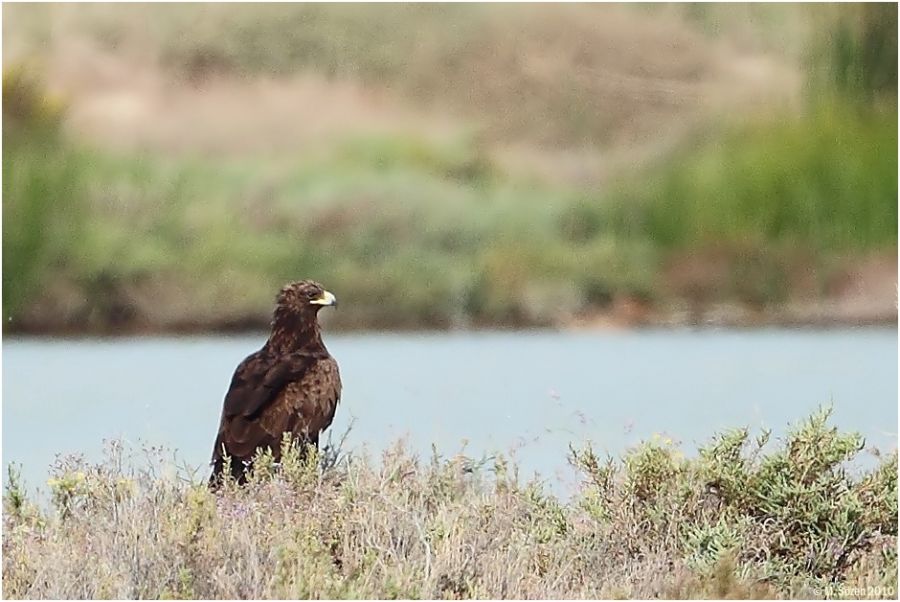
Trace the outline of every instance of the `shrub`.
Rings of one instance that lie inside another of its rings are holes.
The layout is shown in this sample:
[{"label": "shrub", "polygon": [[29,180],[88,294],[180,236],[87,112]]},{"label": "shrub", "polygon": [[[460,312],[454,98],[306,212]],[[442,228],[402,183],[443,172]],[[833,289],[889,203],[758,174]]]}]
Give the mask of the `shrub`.
[{"label": "shrub", "polygon": [[847,465],[862,445],[858,435],[841,433],[827,424],[828,411],[820,411],[796,427],[777,448],[769,450],[765,435],[752,442],[746,429],[716,435],[694,458],[683,458],[674,442],[659,436],[617,458],[600,459],[588,445],[572,449],[571,460],[585,475],[584,488],[564,502],[536,479],[523,483],[506,457],[433,456],[425,462],[398,443],[376,461],[368,456],[285,447],[280,465],[267,452],[260,455],[247,486],[227,482],[212,492],[195,470],[171,470],[161,449],[148,449],[139,469],[122,445],[112,444],[105,460],[95,465],[76,457],[62,459],[51,469],[52,506],[33,504],[13,472],[4,496],[3,587],[7,598],[139,598],[299,598],[322,597],[414,598],[803,597],[854,595],[890,597],[896,594],[897,456],[894,452],[873,469],[853,477]]}]

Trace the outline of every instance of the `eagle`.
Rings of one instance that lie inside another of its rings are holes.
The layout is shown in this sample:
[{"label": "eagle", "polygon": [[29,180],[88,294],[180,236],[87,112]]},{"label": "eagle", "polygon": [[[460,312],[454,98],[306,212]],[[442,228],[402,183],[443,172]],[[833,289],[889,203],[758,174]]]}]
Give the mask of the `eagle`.
[{"label": "eagle", "polygon": [[270,448],[276,461],[280,460],[282,437],[286,433],[290,434],[295,442],[318,445],[319,434],[331,424],[341,395],[341,381],[337,364],[323,343],[317,318],[320,308],[337,305],[336,297],[315,281],[306,280],[287,284],[278,293],[268,339],[262,348],[248,356],[237,366],[225,397],[211,462],[213,468],[210,485],[221,483],[226,466],[226,457],[230,457],[230,472],[237,482],[244,483],[256,450]]}]

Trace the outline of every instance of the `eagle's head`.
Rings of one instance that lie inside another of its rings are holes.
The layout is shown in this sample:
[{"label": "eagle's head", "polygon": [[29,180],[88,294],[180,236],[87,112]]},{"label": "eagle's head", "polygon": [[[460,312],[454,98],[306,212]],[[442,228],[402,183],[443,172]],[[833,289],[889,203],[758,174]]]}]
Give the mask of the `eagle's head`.
[{"label": "eagle's head", "polygon": [[337,298],[318,283],[310,280],[303,280],[285,285],[280,291],[276,300],[276,310],[284,310],[288,313],[301,316],[306,315],[314,316],[323,306],[337,306]]},{"label": "eagle's head", "polygon": [[278,293],[272,321],[272,329],[268,345],[283,352],[306,346],[321,346],[317,316],[318,311],[325,306],[337,306],[336,297],[316,282],[306,280],[286,284]]}]

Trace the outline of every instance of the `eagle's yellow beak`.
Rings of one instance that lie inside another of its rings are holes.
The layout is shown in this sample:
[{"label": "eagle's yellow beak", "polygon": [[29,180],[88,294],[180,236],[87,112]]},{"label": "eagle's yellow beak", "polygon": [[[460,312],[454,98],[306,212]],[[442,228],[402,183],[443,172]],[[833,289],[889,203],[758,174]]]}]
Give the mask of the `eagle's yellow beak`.
[{"label": "eagle's yellow beak", "polygon": [[336,297],[332,293],[328,291],[324,291],[321,297],[311,300],[309,304],[315,304],[325,306],[337,306],[337,301]]}]

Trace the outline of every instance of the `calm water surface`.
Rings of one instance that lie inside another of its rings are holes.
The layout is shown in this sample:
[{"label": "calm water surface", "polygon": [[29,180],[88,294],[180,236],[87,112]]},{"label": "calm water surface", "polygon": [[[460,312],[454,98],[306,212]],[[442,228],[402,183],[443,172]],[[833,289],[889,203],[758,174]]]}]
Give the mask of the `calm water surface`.
[{"label": "calm water surface", "polygon": [[[591,440],[597,448],[615,453],[658,432],[675,438],[688,454],[718,429],[736,426],[773,427],[776,434],[823,403],[833,402],[836,424],[861,431],[872,445],[896,448],[898,411],[897,332],[894,328],[816,331],[647,331],[612,333],[471,333],[411,335],[325,335],[329,348],[340,364],[345,390],[332,430],[339,436],[353,419],[349,447],[377,453],[402,436],[417,453],[430,454],[432,442],[446,456],[461,450],[470,455],[513,450],[526,475],[538,470],[554,488],[570,488],[575,479],[564,461],[568,443]],[[21,461],[28,486],[43,485],[56,454],[81,452],[91,459],[100,458],[104,438],[172,447],[180,460],[199,467],[208,461],[224,394],[236,363],[261,345],[265,335],[236,337],[146,338],[99,340],[6,339],[3,343],[3,465]]]}]

